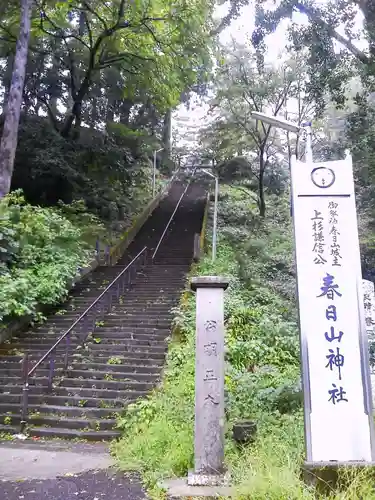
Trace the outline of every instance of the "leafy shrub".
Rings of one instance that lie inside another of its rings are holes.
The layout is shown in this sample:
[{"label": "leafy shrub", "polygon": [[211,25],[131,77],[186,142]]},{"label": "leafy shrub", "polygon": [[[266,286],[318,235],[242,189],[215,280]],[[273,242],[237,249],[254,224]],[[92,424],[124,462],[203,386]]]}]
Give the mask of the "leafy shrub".
[{"label": "leafy shrub", "polygon": [[105,136],[103,133],[82,128],[80,140],[66,139],[54,131],[47,119],[31,115],[22,119],[19,131],[19,141],[15,161],[15,168],[12,180],[12,190],[22,189],[27,201],[35,205],[54,206],[61,200],[67,204],[82,199],[89,211],[110,223],[124,220],[134,209],[135,198],[141,194],[140,205],[144,204],[145,195],[149,196],[151,185],[150,179],[151,165],[146,155],[135,148],[132,135],[123,138],[120,144],[116,143],[117,136]]},{"label": "leafy shrub", "polygon": [[228,359],[232,365],[238,369],[253,371],[257,367],[265,365],[270,365],[281,366],[299,363],[298,348],[298,339],[296,332],[295,325],[282,322],[277,314],[272,313],[259,306],[256,310],[248,308],[239,309],[232,315],[227,324],[227,343],[229,350]]},{"label": "leafy shrub", "polygon": [[68,283],[76,276],[77,268],[87,262],[90,252],[90,246],[83,238],[83,231],[63,216],[61,210],[28,205],[21,193],[17,191],[12,193],[0,201],[0,244],[1,248],[0,277],[0,321],[7,317],[27,315],[37,315],[37,304],[55,304],[63,297],[67,290]]}]

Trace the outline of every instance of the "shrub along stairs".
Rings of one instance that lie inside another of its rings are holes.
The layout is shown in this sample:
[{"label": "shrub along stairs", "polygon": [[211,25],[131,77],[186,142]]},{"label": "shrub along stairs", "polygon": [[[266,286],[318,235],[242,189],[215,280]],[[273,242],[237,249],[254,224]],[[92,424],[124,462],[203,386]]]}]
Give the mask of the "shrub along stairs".
[{"label": "shrub along stairs", "polygon": [[[183,182],[175,182],[169,193],[151,215],[116,266],[100,266],[72,290],[68,301],[60,307],[43,323],[0,346],[0,431],[16,433],[20,432],[23,381],[24,353],[29,352],[27,370],[28,372],[100,295],[146,245],[148,258],[143,266],[139,265],[145,251],[114,286],[115,294],[110,296],[111,308],[95,306],[102,316],[87,314],[29,378],[28,395],[27,433],[31,436],[91,439],[96,440],[111,439],[119,434],[115,427],[117,417],[127,404],[147,394],[160,381],[172,319],[171,308],[177,304],[193,257],[194,234],[200,232],[204,213],[205,193],[203,187],[194,183],[190,184],[152,261],[151,258],[185,188]],[[81,343],[89,331],[86,341]],[[96,302],[101,305],[103,299]]]}]

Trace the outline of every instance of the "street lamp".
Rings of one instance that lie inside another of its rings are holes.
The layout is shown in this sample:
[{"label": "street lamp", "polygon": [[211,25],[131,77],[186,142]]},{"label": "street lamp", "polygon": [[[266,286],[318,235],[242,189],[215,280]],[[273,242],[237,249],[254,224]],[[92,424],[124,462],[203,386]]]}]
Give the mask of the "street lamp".
[{"label": "street lamp", "polygon": [[208,171],[204,169],[201,170],[209,176],[215,179],[215,191],[214,212],[213,232],[212,245],[212,262],[214,262],[216,258],[217,236],[217,224],[218,202],[218,193],[219,187],[218,176],[215,175]]},{"label": "street lamp", "polygon": [[252,112],[251,115],[254,118],[268,124],[285,130],[291,132],[298,134],[302,131],[306,131],[306,163],[313,163],[312,148],[312,131],[311,122],[307,122],[299,126],[294,123],[275,116],[271,116],[264,113],[258,112]]},{"label": "street lamp", "polygon": [[165,148],[160,148],[159,150],[155,150],[154,153],[153,170],[153,179],[152,186],[153,198],[155,197],[156,183],[156,157],[157,153],[163,150]]}]

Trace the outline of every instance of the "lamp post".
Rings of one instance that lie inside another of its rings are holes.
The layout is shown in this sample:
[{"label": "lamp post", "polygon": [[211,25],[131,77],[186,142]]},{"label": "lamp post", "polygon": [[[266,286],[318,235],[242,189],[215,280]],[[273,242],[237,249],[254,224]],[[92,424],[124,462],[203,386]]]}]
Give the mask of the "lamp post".
[{"label": "lamp post", "polygon": [[285,130],[291,132],[298,134],[302,131],[305,131],[306,135],[306,163],[313,163],[312,148],[312,129],[311,122],[307,122],[299,126],[294,123],[275,116],[271,116],[264,113],[258,112],[252,112],[251,115],[254,118],[268,124]]},{"label": "lamp post", "polygon": [[214,262],[216,258],[217,238],[217,225],[218,203],[218,196],[219,186],[218,177],[210,172],[204,169],[202,169],[202,171],[211,177],[215,179],[215,191],[214,212],[213,232],[212,245],[212,262]]},{"label": "lamp post", "polygon": [[[254,118],[268,124],[285,130],[291,132],[298,134],[302,131],[306,131],[306,136],[305,159],[306,163],[313,163],[312,146],[312,129],[311,122],[307,122],[299,126],[294,123],[275,116],[271,116],[260,112],[252,112],[251,115]],[[290,209],[290,215],[292,216],[293,205],[292,201],[292,194],[291,192]]]},{"label": "lamp post", "polygon": [[165,148],[160,148],[159,150],[155,150],[154,152],[153,171],[153,175],[152,188],[153,198],[155,197],[156,183],[156,157],[157,153],[163,150]]}]

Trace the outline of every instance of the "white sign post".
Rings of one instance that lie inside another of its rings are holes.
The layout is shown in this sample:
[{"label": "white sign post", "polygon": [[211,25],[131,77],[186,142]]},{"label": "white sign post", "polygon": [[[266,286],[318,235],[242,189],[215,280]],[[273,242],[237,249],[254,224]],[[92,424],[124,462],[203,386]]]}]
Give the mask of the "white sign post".
[{"label": "white sign post", "polygon": [[354,462],[368,463],[374,461],[372,408],[368,350],[364,310],[358,234],[351,158],[347,156],[346,160],[320,163],[302,163],[293,158],[291,166],[293,209],[295,236],[303,380],[307,461],[311,463]]}]

